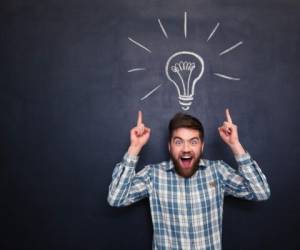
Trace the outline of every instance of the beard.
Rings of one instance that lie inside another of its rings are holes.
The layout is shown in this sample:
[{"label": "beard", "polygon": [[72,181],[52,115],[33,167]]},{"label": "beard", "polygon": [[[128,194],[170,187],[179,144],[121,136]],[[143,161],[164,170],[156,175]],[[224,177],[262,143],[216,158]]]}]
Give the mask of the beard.
[{"label": "beard", "polygon": [[[185,178],[189,178],[194,175],[194,174],[197,170],[199,166],[199,164],[202,154],[202,149],[197,157],[195,155],[190,153],[188,154],[182,154],[177,157],[177,159],[172,153],[171,151],[170,156],[172,161],[173,161],[175,168],[176,172],[181,176]],[[191,157],[190,162],[187,162],[187,160],[184,160],[184,157],[187,156]]]}]

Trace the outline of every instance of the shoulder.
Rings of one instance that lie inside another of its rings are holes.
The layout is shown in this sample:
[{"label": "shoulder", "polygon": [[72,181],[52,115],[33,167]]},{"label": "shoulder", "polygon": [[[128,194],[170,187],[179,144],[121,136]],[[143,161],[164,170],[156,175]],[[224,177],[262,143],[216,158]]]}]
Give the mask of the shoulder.
[{"label": "shoulder", "polygon": [[201,170],[208,175],[215,176],[213,177],[218,178],[222,177],[224,172],[228,172],[227,168],[228,168],[227,164],[222,160],[215,160],[201,159],[199,165],[200,165],[199,168]]},{"label": "shoulder", "polygon": [[155,171],[165,171],[169,170],[172,166],[170,162],[168,161],[165,161],[157,163],[148,165]]},{"label": "shoulder", "polygon": [[149,164],[143,167],[139,172],[139,174],[146,174],[151,176],[152,175],[156,173],[161,171],[165,172],[171,168],[171,167],[168,161],[163,161],[163,162],[151,164]]},{"label": "shoulder", "polygon": [[223,164],[225,163],[221,160],[215,160],[201,159],[199,165],[199,166],[204,168],[207,169],[213,169],[219,166],[225,165]]}]

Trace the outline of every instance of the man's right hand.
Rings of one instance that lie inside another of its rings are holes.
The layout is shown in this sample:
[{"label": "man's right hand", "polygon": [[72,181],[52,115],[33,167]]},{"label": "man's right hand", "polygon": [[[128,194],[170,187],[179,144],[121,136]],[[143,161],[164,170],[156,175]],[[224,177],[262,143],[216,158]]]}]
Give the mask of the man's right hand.
[{"label": "man's right hand", "polygon": [[143,122],[142,117],[142,112],[140,111],[139,110],[138,115],[137,123],[136,127],[132,128],[130,132],[130,139],[131,143],[129,148],[128,150],[128,154],[131,156],[137,156],[143,147],[148,141],[150,137],[150,132],[151,132],[150,128],[146,127]]}]

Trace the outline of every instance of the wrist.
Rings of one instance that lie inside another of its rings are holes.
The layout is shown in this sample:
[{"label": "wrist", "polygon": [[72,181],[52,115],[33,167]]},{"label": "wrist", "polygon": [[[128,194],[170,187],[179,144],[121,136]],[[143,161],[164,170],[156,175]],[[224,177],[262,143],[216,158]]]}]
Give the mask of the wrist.
[{"label": "wrist", "polygon": [[133,145],[130,145],[127,152],[129,156],[134,156],[132,157],[138,156],[141,150],[141,147]]},{"label": "wrist", "polygon": [[240,143],[239,141],[238,143],[236,143],[232,145],[230,145],[230,147],[232,151],[235,156],[240,156],[246,153],[246,150],[244,148]]}]

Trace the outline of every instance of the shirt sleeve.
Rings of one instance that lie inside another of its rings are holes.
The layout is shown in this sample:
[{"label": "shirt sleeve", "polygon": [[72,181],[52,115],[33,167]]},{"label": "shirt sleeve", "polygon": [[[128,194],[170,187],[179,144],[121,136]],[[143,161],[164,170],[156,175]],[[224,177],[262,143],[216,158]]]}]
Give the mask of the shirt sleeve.
[{"label": "shirt sleeve", "polygon": [[218,169],[222,179],[225,193],[225,195],[231,195],[235,197],[242,198],[249,200],[255,200],[259,201],[266,200],[270,197],[270,189],[266,177],[256,162],[251,157],[248,153],[235,157],[238,164],[238,170],[234,169],[224,162],[222,160]]},{"label": "shirt sleeve", "polygon": [[135,172],[135,168],[139,157],[134,157],[130,156],[126,153],[123,158],[122,162],[118,163],[114,168],[112,176],[112,180],[109,187],[109,191],[107,200],[110,205],[118,207],[127,206],[144,198],[149,196],[150,184],[150,174],[151,170],[150,166],[147,166],[137,173]]}]

